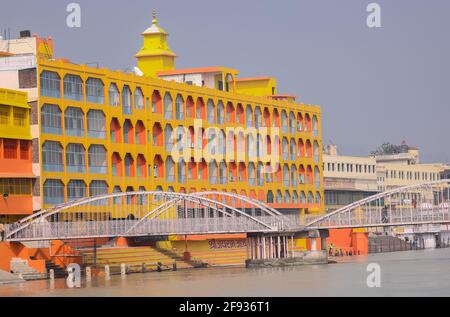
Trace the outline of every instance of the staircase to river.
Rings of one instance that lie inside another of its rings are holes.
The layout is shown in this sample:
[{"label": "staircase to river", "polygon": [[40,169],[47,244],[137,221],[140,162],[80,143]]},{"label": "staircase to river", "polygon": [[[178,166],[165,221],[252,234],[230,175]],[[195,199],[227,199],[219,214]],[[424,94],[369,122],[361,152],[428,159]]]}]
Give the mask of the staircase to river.
[{"label": "staircase to river", "polygon": [[407,251],[423,249],[418,246],[414,245],[412,242],[401,239],[397,237],[391,236],[381,236],[369,236],[369,253],[379,253],[392,252]]}]

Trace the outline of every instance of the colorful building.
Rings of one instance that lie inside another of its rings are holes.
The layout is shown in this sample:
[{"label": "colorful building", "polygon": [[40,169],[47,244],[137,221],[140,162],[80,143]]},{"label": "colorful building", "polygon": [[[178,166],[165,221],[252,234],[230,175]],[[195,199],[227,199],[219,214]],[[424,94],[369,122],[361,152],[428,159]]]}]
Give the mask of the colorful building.
[{"label": "colorful building", "polygon": [[30,114],[30,106],[28,105],[27,94],[23,92],[0,88],[0,196],[0,223],[9,223],[17,221],[21,217],[32,214],[33,210],[33,190],[34,176],[32,170],[31,147]]},{"label": "colorful building", "polygon": [[[39,39],[33,35],[33,50],[18,53],[10,50],[8,55],[0,59],[0,81],[11,88],[31,90],[32,134],[34,145],[39,149],[33,159],[37,164],[40,204],[34,206],[36,210],[84,197],[117,192],[152,190],[187,192],[218,190],[238,193],[259,199],[286,213],[301,213],[322,212],[324,208],[322,170],[321,112],[318,106],[298,104],[294,96],[278,95],[274,78],[238,78],[238,70],[222,67],[210,67],[181,70],[175,69],[175,55],[167,45],[167,35],[154,16],[153,25],[143,33],[144,45],[136,55],[138,67],[133,74],[74,64],[67,60],[53,59],[53,44],[50,39]],[[21,78],[29,78],[25,87]]]}]

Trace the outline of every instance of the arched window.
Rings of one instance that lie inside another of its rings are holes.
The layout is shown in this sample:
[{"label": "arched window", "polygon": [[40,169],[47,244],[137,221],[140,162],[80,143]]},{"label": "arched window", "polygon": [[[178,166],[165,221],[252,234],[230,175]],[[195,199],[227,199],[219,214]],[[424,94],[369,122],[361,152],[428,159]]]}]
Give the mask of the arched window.
[{"label": "arched window", "polygon": [[[116,197],[113,199],[114,203],[114,205],[120,206],[121,204],[122,206],[123,199],[122,195],[121,197]],[[122,192],[121,187],[119,186],[115,186],[112,193],[115,194],[123,193]]]},{"label": "arched window", "polygon": [[284,160],[288,160],[289,156],[289,145],[288,141],[286,137],[283,137],[282,144],[282,159]]},{"label": "arched window", "polygon": [[178,94],[176,100],[176,119],[179,120],[184,120],[185,115],[184,106],[184,101],[182,96]]},{"label": "arched window", "polygon": [[218,184],[218,169],[217,164],[215,160],[212,160],[209,164],[209,183],[214,185]]},{"label": "arched window", "polygon": [[287,190],[285,190],[284,201],[284,203],[289,204],[291,203],[291,196],[289,191]]},{"label": "arched window", "polygon": [[95,180],[91,182],[89,186],[90,197],[93,197],[103,195],[107,195],[108,193],[108,185],[105,181],[101,181]]},{"label": "arched window", "polygon": [[218,102],[217,111],[217,118],[218,124],[224,124],[225,122],[225,110],[224,105],[222,101],[220,101]]},{"label": "arched window", "polygon": [[43,170],[50,172],[64,172],[63,155],[63,150],[61,144],[57,142],[50,141],[46,141],[42,147],[42,158]]},{"label": "arched window", "polygon": [[308,192],[308,204],[314,204],[314,196],[312,192]]},{"label": "arched window", "polygon": [[86,197],[86,185],[84,181],[82,180],[72,180],[68,183],[67,188],[67,195],[68,201],[72,201],[80,199]]},{"label": "arched window", "polygon": [[294,165],[292,165],[291,168],[291,184],[293,188],[294,186],[294,188],[298,186],[297,168],[295,165]]},{"label": "arched window", "polygon": [[316,200],[315,200],[317,205],[320,205],[322,201],[321,195],[320,192],[316,192]]},{"label": "arched window", "polygon": [[257,128],[257,129],[261,127],[263,123],[262,122],[262,115],[261,110],[259,106],[256,106],[254,115],[255,119],[255,128]]},{"label": "arched window", "polygon": [[299,199],[298,194],[296,190],[294,190],[292,196],[292,202],[293,204],[297,204],[299,203]]},{"label": "arched window", "polygon": [[45,104],[41,110],[41,119],[42,133],[49,134],[58,135],[62,135],[62,114],[60,109],[57,105]]},{"label": "arched window", "polygon": [[289,167],[286,163],[283,167],[283,186],[288,187],[290,186],[290,172]]},{"label": "arched window", "polygon": [[68,107],[65,112],[64,116],[65,120],[65,134],[69,136],[84,137],[84,115],[81,109],[72,107]]},{"label": "arched window", "polygon": [[216,123],[215,114],[215,106],[213,100],[209,99],[207,103],[207,122],[210,124],[214,124]]},{"label": "arched window", "polygon": [[217,139],[216,132],[214,128],[210,128],[209,130],[208,128],[208,153],[212,155],[214,155],[216,154],[217,144]]},{"label": "arched window", "polygon": [[68,173],[84,173],[86,172],[85,149],[82,144],[69,144],[66,149],[66,168]]},{"label": "arched window", "polygon": [[249,186],[256,186],[256,173],[255,164],[252,162],[248,164],[248,182]]},{"label": "arched window", "polygon": [[259,162],[257,166],[256,176],[257,180],[257,185],[259,186],[263,186],[264,184],[264,166],[262,162]]},{"label": "arched window", "polygon": [[108,171],[107,164],[106,150],[105,150],[104,146],[100,145],[91,145],[88,151],[89,171],[89,173],[94,174],[107,174]]},{"label": "arched window", "polygon": [[280,190],[277,190],[276,195],[276,202],[277,204],[281,204],[283,202],[282,198],[282,194]]},{"label": "arched window", "polygon": [[222,129],[221,131],[220,129],[218,137],[218,142],[217,149],[218,154],[224,155],[226,152],[226,138],[225,133]]},{"label": "arched window", "polygon": [[100,79],[96,78],[88,78],[86,82],[86,96],[87,102],[99,104],[103,104],[104,102],[104,85],[102,81]]},{"label": "arched window", "polygon": [[68,100],[81,101],[83,98],[83,83],[80,77],[80,76],[68,74],[64,78],[64,98]]},{"label": "arched window", "polygon": [[288,131],[288,125],[287,114],[285,110],[284,109],[281,113],[281,121],[282,133],[287,133]]},{"label": "arched window", "polygon": [[126,120],[125,121],[123,127],[123,142],[127,144],[133,144],[133,136],[134,138],[133,131],[133,126],[130,120],[128,119]]},{"label": "arched window", "polygon": [[164,136],[165,148],[168,152],[172,151],[174,144],[174,140],[173,129],[171,125],[166,125],[165,129],[164,130]]},{"label": "arched window", "polygon": [[61,82],[60,76],[56,73],[55,72],[43,71],[40,76],[40,87],[41,95],[43,96],[56,98],[60,98],[61,95],[60,90],[60,80]]},{"label": "arched window", "polygon": [[247,136],[247,150],[248,159],[254,161],[256,158],[256,146],[254,136],[253,134],[249,133]]},{"label": "arched window", "polygon": [[166,160],[166,181],[169,182],[174,182],[175,180],[174,162],[172,158],[172,157],[169,156]]},{"label": "arched window", "polygon": [[184,160],[185,159],[180,158],[177,165],[178,182],[181,183],[185,184],[186,182],[186,164]]},{"label": "arched window", "polygon": [[59,180],[58,180],[49,179],[44,182],[44,204],[49,205],[56,205],[64,203],[64,184]]},{"label": "arched window", "polygon": [[296,159],[297,146],[294,138],[291,138],[290,143],[290,160],[295,161]]},{"label": "arched window", "polygon": [[223,184],[227,184],[228,177],[227,176],[227,166],[225,162],[223,160],[220,164],[219,171],[219,176],[220,184],[225,185]]},{"label": "arched window", "polygon": [[246,127],[248,128],[253,126],[253,111],[251,105],[247,105],[246,110]]},{"label": "arched window", "polygon": [[171,93],[166,93],[164,97],[164,118],[167,119],[173,119],[173,100],[170,94]]},{"label": "arched window", "polygon": [[315,140],[313,146],[313,150],[314,162],[317,163],[318,163],[320,158],[320,152],[319,143],[316,141]]},{"label": "arched window", "polygon": [[127,153],[125,157],[124,164],[125,162],[125,176],[129,177],[133,177],[135,176],[134,167],[134,160],[131,154]]},{"label": "arched window", "polygon": [[135,109],[139,110],[143,110],[145,108],[144,101],[144,96],[142,92],[141,88],[137,87],[134,94],[134,105]]},{"label": "arched window", "polygon": [[293,134],[296,132],[296,119],[295,114],[291,111],[289,115],[289,121],[290,133]]},{"label": "arched window", "polygon": [[321,176],[320,169],[316,166],[314,169],[314,178],[315,188],[318,189],[320,188],[321,182]]},{"label": "arched window", "polygon": [[105,139],[106,137],[106,121],[105,116],[103,112],[99,110],[90,110],[87,114],[87,120],[88,136],[91,138]]},{"label": "arched window", "polygon": [[312,129],[313,135],[314,137],[318,137],[318,133],[319,129],[318,124],[318,120],[316,115],[313,115],[312,122]]},{"label": "arched window", "polygon": [[120,94],[116,84],[115,83],[111,83],[108,90],[109,104],[111,106],[119,106],[120,104]]},{"label": "arched window", "polygon": [[267,201],[266,199],[267,203],[273,204],[272,203],[274,202],[274,198],[273,193],[270,189],[267,193]]},{"label": "arched window", "polygon": [[301,191],[300,194],[300,203],[302,204],[306,204],[306,196],[304,191]]},{"label": "arched window", "polygon": [[122,113],[126,115],[131,115],[132,113],[132,96],[130,88],[126,85],[123,87],[122,94]]}]

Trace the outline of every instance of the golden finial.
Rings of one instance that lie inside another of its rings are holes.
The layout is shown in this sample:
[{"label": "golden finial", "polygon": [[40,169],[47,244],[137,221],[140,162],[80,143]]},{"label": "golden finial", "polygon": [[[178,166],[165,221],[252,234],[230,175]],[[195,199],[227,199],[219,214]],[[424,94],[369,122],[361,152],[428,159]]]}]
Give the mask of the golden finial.
[{"label": "golden finial", "polygon": [[153,24],[157,24],[158,20],[157,19],[157,13],[156,9],[153,9],[152,16],[153,16],[153,20],[152,22]]}]

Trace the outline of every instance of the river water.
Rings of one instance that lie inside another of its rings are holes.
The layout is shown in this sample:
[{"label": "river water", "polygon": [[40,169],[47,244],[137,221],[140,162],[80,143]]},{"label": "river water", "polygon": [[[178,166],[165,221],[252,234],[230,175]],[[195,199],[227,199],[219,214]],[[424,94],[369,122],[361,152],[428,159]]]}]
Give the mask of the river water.
[{"label": "river water", "polygon": [[[285,268],[260,269],[226,268],[201,269],[185,271],[128,275],[124,280],[119,276],[112,276],[109,282],[101,278],[95,279],[88,286],[84,281],[81,289],[68,289],[65,284],[65,280],[56,280],[53,285],[48,281],[39,281],[0,286],[0,297],[9,296],[119,296],[162,296],[187,297],[210,296],[232,297],[325,296],[450,296],[450,249],[440,249],[370,255],[342,259],[336,264],[306,266]],[[377,263],[381,270],[381,288],[371,288],[367,286],[367,268],[370,263]]]}]

